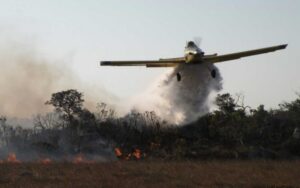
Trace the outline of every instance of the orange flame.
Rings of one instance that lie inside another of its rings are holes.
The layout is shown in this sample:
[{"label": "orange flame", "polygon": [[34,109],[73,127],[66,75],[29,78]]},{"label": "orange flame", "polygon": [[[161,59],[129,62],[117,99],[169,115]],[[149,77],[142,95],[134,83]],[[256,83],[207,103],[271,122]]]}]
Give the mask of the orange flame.
[{"label": "orange flame", "polygon": [[78,154],[78,155],[74,157],[73,162],[74,163],[76,164],[84,162],[84,160],[82,154]]},{"label": "orange flame", "polygon": [[120,148],[115,148],[114,152],[115,150],[115,154],[119,159],[122,155],[122,152]]},{"label": "orange flame", "polygon": [[120,148],[115,148],[114,151],[115,151],[115,155],[120,159],[127,160],[135,159],[137,160],[141,159],[141,158],[146,156],[146,154],[142,153],[141,150],[136,148],[133,152],[126,154],[128,153],[124,154],[123,154]]},{"label": "orange flame", "polygon": [[83,155],[82,154],[78,154],[78,155],[74,157],[73,162],[74,164],[85,163],[94,163],[94,161],[86,160],[85,160]]},{"label": "orange flame", "polygon": [[47,158],[43,159],[42,159],[38,162],[45,165],[52,163],[50,162],[52,162],[51,159]]},{"label": "orange flame", "polygon": [[133,153],[132,154],[137,160],[141,159],[141,150],[139,149],[135,149]]},{"label": "orange flame", "polygon": [[9,153],[8,157],[7,158],[7,162],[10,163],[15,163],[17,164],[22,163],[18,160],[17,159],[15,153]]}]

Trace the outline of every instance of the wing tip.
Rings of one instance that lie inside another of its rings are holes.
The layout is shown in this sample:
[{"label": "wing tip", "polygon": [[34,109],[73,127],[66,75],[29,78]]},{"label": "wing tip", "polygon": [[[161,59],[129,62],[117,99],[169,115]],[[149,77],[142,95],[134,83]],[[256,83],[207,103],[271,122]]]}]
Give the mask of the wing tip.
[{"label": "wing tip", "polygon": [[109,61],[101,61],[100,64],[102,66],[106,66],[111,65],[111,62]]},{"label": "wing tip", "polygon": [[282,44],[284,45],[280,45],[279,48],[280,49],[284,49],[289,45],[287,44]]}]

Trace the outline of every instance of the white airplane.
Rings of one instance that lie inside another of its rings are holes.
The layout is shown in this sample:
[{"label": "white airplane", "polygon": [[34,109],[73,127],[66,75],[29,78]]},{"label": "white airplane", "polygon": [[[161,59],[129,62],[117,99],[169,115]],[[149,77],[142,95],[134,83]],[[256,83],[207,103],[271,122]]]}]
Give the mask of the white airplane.
[{"label": "white airplane", "polygon": [[[287,44],[258,49],[227,54],[221,55],[216,54],[218,53],[207,55],[192,41],[188,41],[185,48],[183,57],[169,58],[162,59],[156,60],[151,60],[117,61],[101,61],[100,64],[102,66],[135,66],[158,67],[175,67],[179,65],[192,65],[204,63],[216,63],[233,60],[238,59],[244,57],[255,55],[272,52],[279,50],[285,49],[287,46]],[[216,76],[216,70],[211,70],[211,75],[214,79]],[[177,73],[177,80],[180,81],[181,77],[180,73]]]}]

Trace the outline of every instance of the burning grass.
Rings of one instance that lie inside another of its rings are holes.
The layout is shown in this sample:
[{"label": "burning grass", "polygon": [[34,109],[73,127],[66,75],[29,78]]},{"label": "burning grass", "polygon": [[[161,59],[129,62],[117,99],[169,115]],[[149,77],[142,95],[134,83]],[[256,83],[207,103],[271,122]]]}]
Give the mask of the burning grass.
[{"label": "burning grass", "polygon": [[300,183],[300,161],[205,161],[149,161],[145,160],[136,162],[132,161],[122,161],[106,163],[82,163],[76,164],[71,162],[67,163],[61,163],[53,162],[46,165],[39,163],[2,163],[0,166],[0,187],[142,187],[238,187],[254,187],[258,188],[263,187],[299,187]]},{"label": "burning grass", "polygon": [[122,152],[121,148],[118,148],[118,147],[114,149],[116,157],[123,160],[138,160],[145,159],[146,155],[144,152],[143,154],[141,150],[136,148],[136,149],[133,150],[133,151],[126,154],[127,153]]}]

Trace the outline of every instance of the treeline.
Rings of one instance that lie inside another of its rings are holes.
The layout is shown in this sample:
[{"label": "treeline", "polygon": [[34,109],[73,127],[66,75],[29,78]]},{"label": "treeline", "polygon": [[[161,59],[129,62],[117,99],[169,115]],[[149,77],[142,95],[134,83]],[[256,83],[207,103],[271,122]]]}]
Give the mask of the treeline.
[{"label": "treeline", "polygon": [[178,159],[255,159],[259,158],[268,159],[297,159],[300,155],[300,95],[296,100],[281,104],[277,110],[266,110],[262,104],[257,109],[253,109],[243,104],[242,96],[234,97],[227,93],[216,96],[216,104],[218,109],[200,118],[195,122],[182,126],[169,125],[153,112],[146,112],[142,113],[133,111],[124,117],[117,117],[113,109],[111,109],[104,103],[99,104],[95,113],[83,108],[83,94],[75,90],[68,90],[52,94],[51,99],[45,103],[54,107],[55,112],[44,115],[35,116],[34,128],[28,129],[7,125],[5,117],[0,118],[0,148],[8,150],[12,148],[19,151],[32,150],[38,153],[62,155],[83,153],[90,154],[99,154],[103,155],[104,151],[111,152],[116,148],[121,150],[124,157],[137,149],[141,150],[143,158]]}]

